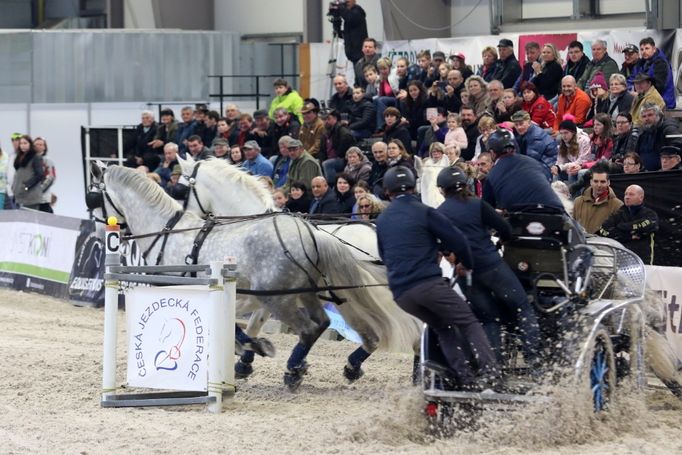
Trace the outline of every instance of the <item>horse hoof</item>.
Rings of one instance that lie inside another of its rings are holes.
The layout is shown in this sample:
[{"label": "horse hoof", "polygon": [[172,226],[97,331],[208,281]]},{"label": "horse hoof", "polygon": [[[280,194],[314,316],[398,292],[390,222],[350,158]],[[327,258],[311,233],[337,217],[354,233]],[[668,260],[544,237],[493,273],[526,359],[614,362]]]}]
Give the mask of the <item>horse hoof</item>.
[{"label": "horse hoof", "polygon": [[349,365],[345,365],[343,372],[345,378],[351,383],[355,382],[363,376],[364,372],[360,366],[356,367],[353,367]]},{"label": "horse hoof", "polygon": [[284,383],[288,388],[290,392],[296,392],[300,386],[303,380],[303,376],[300,372],[296,371],[293,372],[289,371],[284,374]]},{"label": "horse hoof", "polygon": [[257,354],[264,357],[274,357],[276,354],[276,349],[274,345],[266,338],[254,338],[251,343],[251,349]]},{"label": "horse hoof", "polygon": [[235,365],[235,379],[245,379],[249,377],[253,373],[253,369],[252,364],[239,361]]}]

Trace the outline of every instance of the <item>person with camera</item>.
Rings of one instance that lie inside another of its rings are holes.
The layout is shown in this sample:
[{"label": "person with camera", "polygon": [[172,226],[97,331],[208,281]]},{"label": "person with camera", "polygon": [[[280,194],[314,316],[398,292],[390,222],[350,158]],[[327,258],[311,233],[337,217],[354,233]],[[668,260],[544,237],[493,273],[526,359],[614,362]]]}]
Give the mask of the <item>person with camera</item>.
[{"label": "person with camera", "polygon": [[[357,4],[356,0],[335,0],[330,3],[328,14],[333,25],[334,33],[344,39],[344,48],[347,58],[354,64],[363,57],[362,49],[364,40],[368,37],[366,15],[364,9]],[[343,28],[341,31],[341,22],[343,22]]]}]

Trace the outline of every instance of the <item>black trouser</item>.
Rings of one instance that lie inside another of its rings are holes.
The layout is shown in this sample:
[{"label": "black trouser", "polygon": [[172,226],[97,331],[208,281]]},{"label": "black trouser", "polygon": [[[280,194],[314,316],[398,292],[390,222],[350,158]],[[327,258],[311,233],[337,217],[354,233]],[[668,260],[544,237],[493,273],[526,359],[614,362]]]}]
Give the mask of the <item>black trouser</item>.
[{"label": "black trouser", "polygon": [[466,357],[463,343],[467,343],[470,351],[478,363],[481,374],[494,375],[498,374],[495,356],[483,328],[467,303],[439,277],[414,286],[402,294],[396,301],[401,308],[408,313],[418,318],[430,326],[438,336],[442,351],[448,362],[451,369],[458,375],[458,379],[462,385],[468,385],[473,383],[475,379],[474,371]]}]

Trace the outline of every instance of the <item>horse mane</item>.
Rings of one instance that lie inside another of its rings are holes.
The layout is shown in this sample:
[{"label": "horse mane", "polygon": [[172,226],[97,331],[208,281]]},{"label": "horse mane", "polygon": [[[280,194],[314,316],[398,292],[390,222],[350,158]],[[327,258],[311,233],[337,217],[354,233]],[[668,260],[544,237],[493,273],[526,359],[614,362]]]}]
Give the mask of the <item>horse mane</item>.
[{"label": "horse mane", "polygon": [[206,169],[216,177],[217,181],[226,181],[241,186],[255,195],[262,202],[266,209],[275,209],[274,202],[271,194],[261,181],[256,177],[237,167],[221,159],[210,158],[203,161],[202,168]]},{"label": "horse mane", "polygon": [[151,206],[154,206],[157,212],[171,216],[176,212],[182,210],[182,206],[175,200],[169,196],[157,183],[153,181],[144,174],[128,168],[119,166],[111,166],[106,169],[105,177],[108,176],[120,183],[123,188],[129,188],[139,193],[140,197]]}]

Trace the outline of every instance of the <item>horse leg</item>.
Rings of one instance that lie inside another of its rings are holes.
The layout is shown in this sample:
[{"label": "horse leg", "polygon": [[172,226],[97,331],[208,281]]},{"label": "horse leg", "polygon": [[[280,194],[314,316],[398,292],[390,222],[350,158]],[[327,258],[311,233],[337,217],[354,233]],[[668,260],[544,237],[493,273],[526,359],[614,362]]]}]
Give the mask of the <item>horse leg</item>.
[{"label": "horse leg", "polygon": [[349,355],[347,359],[347,363],[344,367],[343,372],[344,377],[351,383],[355,382],[363,376],[362,364],[377,348],[379,341],[378,337],[374,331],[366,324],[358,324],[358,321],[353,321],[356,323],[351,325],[358,333],[363,340],[363,344]]},{"label": "horse leg", "polygon": [[242,344],[244,351],[235,365],[235,373],[237,378],[242,379],[246,378],[253,373],[253,368],[252,364],[254,360],[255,354],[273,357],[275,354],[275,349],[271,342],[264,338],[257,338],[256,336],[260,331],[265,322],[270,318],[270,312],[261,306],[252,313],[247,326],[245,334],[241,329],[237,331],[238,336],[237,340]]}]

